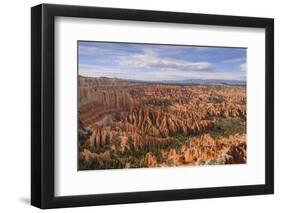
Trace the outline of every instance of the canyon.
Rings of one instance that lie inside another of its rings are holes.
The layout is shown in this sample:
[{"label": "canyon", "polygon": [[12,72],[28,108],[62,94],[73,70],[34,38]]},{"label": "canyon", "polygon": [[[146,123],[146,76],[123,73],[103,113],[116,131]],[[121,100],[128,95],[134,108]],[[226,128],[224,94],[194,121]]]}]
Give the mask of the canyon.
[{"label": "canyon", "polygon": [[173,84],[153,82],[142,82],[102,77],[98,78],[79,76],[78,81],[78,111],[79,123],[78,128],[79,170],[157,167],[185,166],[208,165],[242,164],[247,162],[246,129],[246,86],[217,83],[193,84]]}]

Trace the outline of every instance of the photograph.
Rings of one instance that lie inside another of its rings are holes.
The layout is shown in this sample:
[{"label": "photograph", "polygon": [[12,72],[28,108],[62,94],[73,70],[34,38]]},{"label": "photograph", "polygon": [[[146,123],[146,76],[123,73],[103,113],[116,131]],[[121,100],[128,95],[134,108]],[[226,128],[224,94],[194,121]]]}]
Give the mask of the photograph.
[{"label": "photograph", "polygon": [[127,43],[113,42],[77,41],[78,72],[78,170],[87,170],[189,166],[243,164],[247,164],[247,135],[246,131],[247,111],[246,75],[247,65],[247,48],[241,47],[228,47],[161,44]]}]

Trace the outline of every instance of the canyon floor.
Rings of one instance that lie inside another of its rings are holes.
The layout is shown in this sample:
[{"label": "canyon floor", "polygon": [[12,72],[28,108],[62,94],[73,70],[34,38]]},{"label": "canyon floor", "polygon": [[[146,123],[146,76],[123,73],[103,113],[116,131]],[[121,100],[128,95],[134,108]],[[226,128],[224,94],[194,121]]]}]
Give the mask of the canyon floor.
[{"label": "canyon floor", "polygon": [[209,165],[238,164],[247,163],[246,132],[246,86],[217,83],[193,84],[169,84],[137,82],[105,77],[97,78],[79,76],[78,83],[79,110],[78,147],[78,170],[137,168]]}]

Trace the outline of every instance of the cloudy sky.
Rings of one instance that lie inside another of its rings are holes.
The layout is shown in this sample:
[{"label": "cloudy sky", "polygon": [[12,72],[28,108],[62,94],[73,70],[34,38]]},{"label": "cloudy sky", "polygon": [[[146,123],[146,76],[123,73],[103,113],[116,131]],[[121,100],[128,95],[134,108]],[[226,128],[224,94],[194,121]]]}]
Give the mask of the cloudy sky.
[{"label": "cloudy sky", "polygon": [[112,77],[124,79],[128,79],[146,81],[158,81],[194,79],[210,79],[233,80],[246,80],[246,48],[229,48],[185,46],[167,45],[157,45],[122,43],[96,42],[89,42],[79,41],[78,44],[78,71],[80,75],[96,77]]}]

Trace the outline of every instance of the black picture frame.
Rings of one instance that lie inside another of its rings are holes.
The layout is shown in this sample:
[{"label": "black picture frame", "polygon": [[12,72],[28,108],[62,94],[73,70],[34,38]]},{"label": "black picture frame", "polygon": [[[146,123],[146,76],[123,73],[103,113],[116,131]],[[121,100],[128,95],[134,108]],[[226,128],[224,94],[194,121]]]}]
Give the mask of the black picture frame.
[{"label": "black picture frame", "polygon": [[[274,194],[274,20],[270,18],[264,18],[231,16],[185,13],[141,10],[119,9],[96,7],[74,6],[46,4],[42,4],[31,8],[31,204],[37,207],[45,209],[52,208],[114,204],[147,202],[177,200],[187,199],[210,198],[267,194]],[[156,191],[152,191],[121,193],[104,194],[63,196],[57,197],[54,195],[55,183],[54,159],[55,107],[54,62],[55,58],[54,49],[54,21],[57,16],[109,19],[154,22],[191,24],[244,27],[259,28],[264,28],[266,33],[265,64],[266,105],[265,152],[265,184],[257,185],[235,186],[216,187],[212,188],[184,189]]]}]

